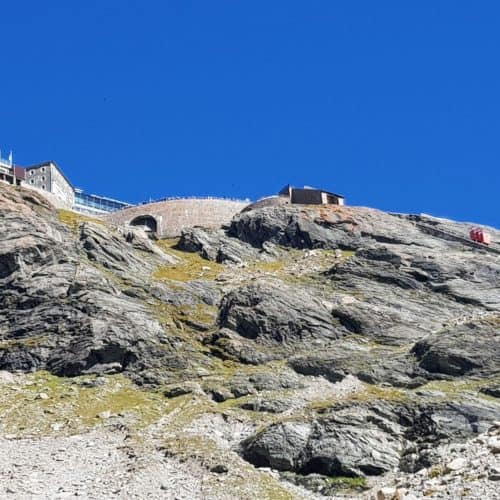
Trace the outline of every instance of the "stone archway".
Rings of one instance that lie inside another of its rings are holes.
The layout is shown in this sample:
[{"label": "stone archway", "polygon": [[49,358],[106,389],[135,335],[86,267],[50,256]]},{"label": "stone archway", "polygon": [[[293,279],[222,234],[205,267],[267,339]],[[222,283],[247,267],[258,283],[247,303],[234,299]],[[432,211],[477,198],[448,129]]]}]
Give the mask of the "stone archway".
[{"label": "stone archway", "polygon": [[140,227],[148,233],[153,234],[157,234],[158,230],[158,225],[157,221],[153,216],[147,215],[140,215],[131,220],[129,224],[131,226]]}]

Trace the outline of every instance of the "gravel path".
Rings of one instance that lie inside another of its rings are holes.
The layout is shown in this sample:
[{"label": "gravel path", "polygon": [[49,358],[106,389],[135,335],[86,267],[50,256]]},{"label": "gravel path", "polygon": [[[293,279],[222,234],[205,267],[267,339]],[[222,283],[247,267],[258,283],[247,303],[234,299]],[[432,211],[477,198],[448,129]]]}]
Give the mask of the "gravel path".
[{"label": "gravel path", "polygon": [[202,487],[204,471],[192,463],[183,468],[177,461],[167,459],[164,453],[151,449],[141,449],[141,445],[129,443],[124,432],[99,429],[82,435],[66,437],[49,437],[34,439],[0,439],[0,498],[22,499],[41,498],[59,499],[77,496],[90,499],[117,498],[146,498],[181,499],[204,498]]}]

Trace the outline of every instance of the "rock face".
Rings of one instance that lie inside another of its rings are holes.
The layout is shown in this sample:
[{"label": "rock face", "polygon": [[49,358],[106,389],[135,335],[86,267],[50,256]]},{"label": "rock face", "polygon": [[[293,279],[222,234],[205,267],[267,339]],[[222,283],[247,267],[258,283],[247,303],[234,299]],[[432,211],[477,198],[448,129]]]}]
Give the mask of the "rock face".
[{"label": "rock face", "polygon": [[149,261],[144,262],[122,235],[114,234],[98,224],[84,223],[79,226],[76,235],[56,218],[55,214],[45,201],[32,193],[2,192],[0,238],[0,307],[3,312],[0,321],[0,334],[3,344],[0,354],[0,368],[25,371],[45,369],[59,375],[73,376],[82,373],[109,373],[130,370],[137,373],[159,365],[188,368],[189,362],[165,344],[163,329],[146,305],[123,294],[100,268],[112,270],[119,276],[134,282],[143,280],[159,263],[170,259],[152,251]]},{"label": "rock face", "polygon": [[457,327],[430,335],[417,343],[412,350],[419,362],[419,366],[431,373],[455,376],[470,375],[492,376],[500,374],[500,338],[498,334],[499,326],[497,321],[486,321],[469,323]]},{"label": "rock face", "polygon": [[[413,470],[423,466],[432,454],[432,444],[436,439],[471,435],[479,429],[484,432],[496,411],[495,406],[483,405],[477,407],[441,404],[422,407],[399,403],[385,402],[377,402],[365,404],[355,403],[333,406],[326,415],[320,417],[312,423],[286,422],[272,425],[242,443],[242,455],[257,466],[270,467],[282,471],[294,471],[302,474],[317,473],[327,476],[340,476],[379,475],[394,469]],[[413,461],[415,456],[423,462],[417,464]]]},{"label": "rock face", "polygon": [[272,286],[250,285],[235,290],[224,297],[220,309],[219,324],[236,332],[243,337],[265,344],[289,344],[319,341],[338,338],[330,311],[320,301],[299,289],[288,286]]},{"label": "rock face", "polygon": [[235,238],[228,237],[224,231],[220,230],[214,230],[209,232],[200,228],[189,228],[182,231],[178,246],[183,251],[199,253],[203,258],[217,262],[235,263],[238,264],[246,261],[258,259],[261,252],[256,249],[245,244]]},{"label": "rock face", "polygon": [[[0,369],[9,372],[48,371],[60,377],[100,374],[100,380],[119,371],[145,387],[161,385],[166,399],[184,398],[195,406],[189,414],[201,416],[203,433],[217,440],[225,439],[223,454],[231,452],[247,467],[270,467],[282,472],[294,484],[318,485],[332,477],[369,479],[398,471],[411,474],[437,461],[435,450],[445,442],[459,442],[485,430],[499,416],[500,356],[500,232],[492,229],[493,243],[489,251],[466,240],[468,225],[425,216],[392,215],[368,208],[292,206],[263,207],[236,215],[228,227],[209,230],[197,227],[185,230],[176,245],[150,240],[138,230],[117,227],[56,211],[34,193],[0,185]],[[195,432],[194,425],[174,432]]]}]

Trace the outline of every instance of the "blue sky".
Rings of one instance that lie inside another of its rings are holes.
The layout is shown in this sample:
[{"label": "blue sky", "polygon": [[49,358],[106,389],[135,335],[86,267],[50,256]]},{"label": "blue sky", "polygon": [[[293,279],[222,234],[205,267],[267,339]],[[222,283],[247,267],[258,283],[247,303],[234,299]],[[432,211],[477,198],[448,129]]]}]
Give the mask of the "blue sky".
[{"label": "blue sky", "polygon": [[163,196],[208,195],[255,199],[275,192],[286,183],[320,186],[346,195],[348,203],[402,212],[423,212],[499,226],[500,150],[500,3],[494,1],[428,0],[416,2],[387,1],[203,0],[87,0],[82,2],[20,0],[2,3],[0,22],[0,65],[0,147],[4,153],[13,148],[15,162],[25,165],[53,158],[79,188],[134,202]]}]

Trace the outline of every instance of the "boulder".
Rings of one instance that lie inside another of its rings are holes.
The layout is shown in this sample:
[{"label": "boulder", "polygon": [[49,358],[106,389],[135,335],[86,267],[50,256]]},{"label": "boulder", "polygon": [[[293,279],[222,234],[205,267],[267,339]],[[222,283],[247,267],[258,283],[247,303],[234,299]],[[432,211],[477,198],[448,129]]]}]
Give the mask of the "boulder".
[{"label": "boulder", "polygon": [[484,376],[490,376],[500,373],[500,331],[495,323],[486,320],[467,323],[430,335],[415,344],[412,350],[418,361],[420,367],[432,374],[443,374],[456,377],[466,375],[480,374]]},{"label": "boulder", "polygon": [[226,295],[222,300],[219,317],[220,326],[237,332],[240,336],[266,345],[292,345],[305,342],[311,343],[315,341],[319,343],[338,338],[339,334],[333,323],[333,319],[330,312],[321,301],[301,289],[283,285],[279,286],[259,284],[252,284],[233,291]]}]

